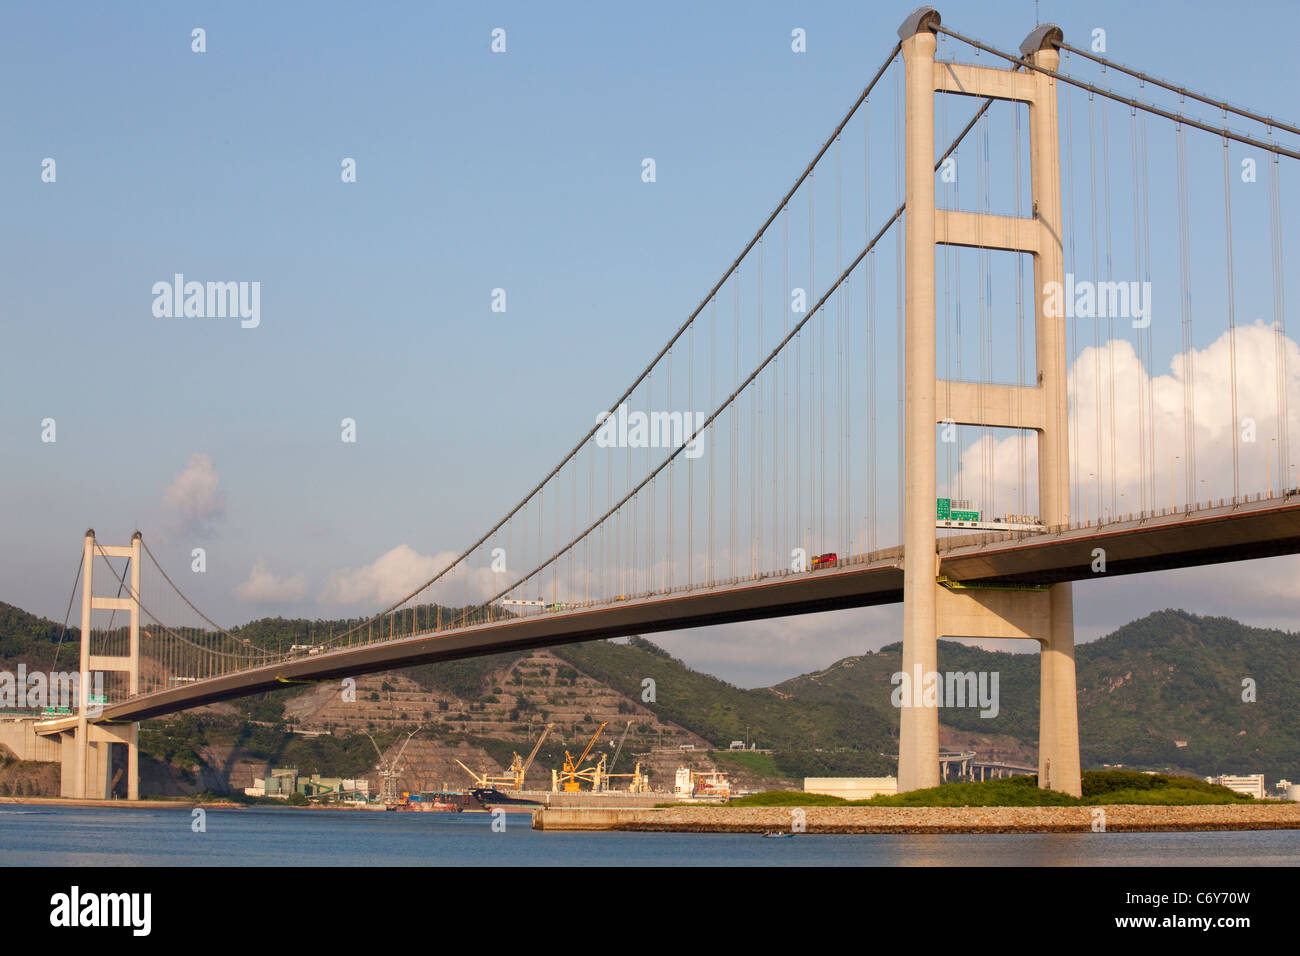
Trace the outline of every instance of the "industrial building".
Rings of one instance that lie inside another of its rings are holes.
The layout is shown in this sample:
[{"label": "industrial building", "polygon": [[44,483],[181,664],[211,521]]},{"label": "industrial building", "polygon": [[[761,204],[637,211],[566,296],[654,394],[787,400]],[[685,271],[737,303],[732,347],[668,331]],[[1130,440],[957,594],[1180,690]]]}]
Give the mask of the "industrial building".
[{"label": "industrial building", "polygon": [[873,777],[805,778],[803,792],[841,797],[848,800],[859,800],[868,799],[883,794],[896,794],[898,790],[898,779],[893,776]]},{"label": "industrial building", "polygon": [[310,799],[333,799],[342,801],[369,802],[371,796],[368,779],[324,777],[317,773],[305,778],[300,776],[296,768],[272,768],[266,778],[254,778],[254,785],[244,789],[245,795],[258,797],[267,796],[284,800],[295,793],[299,793]]},{"label": "industrial building", "polygon": [[1250,775],[1223,775],[1210,779],[1209,782],[1226,787],[1236,792],[1246,794],[1257,799],[1265,799],[1265,783],[1263,774],[1252,774]]}]

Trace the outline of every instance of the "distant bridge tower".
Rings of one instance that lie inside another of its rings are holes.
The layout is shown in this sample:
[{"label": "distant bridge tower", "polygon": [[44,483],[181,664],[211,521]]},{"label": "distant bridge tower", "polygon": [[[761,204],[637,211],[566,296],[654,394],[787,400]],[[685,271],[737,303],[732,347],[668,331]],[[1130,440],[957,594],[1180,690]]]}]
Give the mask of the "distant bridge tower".
[{"label": "distant bridge tower", "polygon": [[[1040,514],[1045,525],[1057,527],[1069,524],[1067,355],[1064,318],[1045,315],[1045,284],[1064,281],[1056,80],[1043,73],[934,62],[940,15],[931,7],[921,7],[899,29],[905,66],[906,268],[905,414],[906,466],[903,670],[910,676],[937,673],[937,637],[1029,638],[1041,643],[1039,787],[1081,794],[1071,584],[1055,584],[1047,590],[952,590],[939,583],[936,544],[936,425],[948,418],[958,424],[1031,429],[1037,433]],[[1035,290],[1035,360],[1036,386],[983,386],[982,402],[976,384],[936,380],[935,243],[1032,253]],[[1033,216],[1026,218],[942,210],[935,207],[935,91],[1028,103]],[[937,707],[925,705],[920,686],[913,686],[900,715],[899,791],[938,786],[940,779]],[[1020,50],[1030,63],[1055,72],[1059,64],[1060,28],[1043,24],[1027,37]]]},{"label": "distant bridge tower", "polygon": [[[136,530],[129,546],[98,545],[92,528],[85,533],[83,562],[79,697],[75,726],[63,730],[61,796],[83,799],[110,799],[113,776],[112,743],[124,743],[127,750],[127,797],[134,800],[139,798],[139,775],[138,722],[122,725],[89,722],[101,713],[106,701],[91,701],[91,675],[96,672],[125,672],[128,676],[128,693],[134,697],[139,691],[140,583],[141,533]],[[102,609],[129,611],[129,651],[127,655],[96,655],[91,649],[92,611]],[[97,553],[107,558],[125,557],[130,559],[129,597],[95,597],[93,590],[94,559]]]}]

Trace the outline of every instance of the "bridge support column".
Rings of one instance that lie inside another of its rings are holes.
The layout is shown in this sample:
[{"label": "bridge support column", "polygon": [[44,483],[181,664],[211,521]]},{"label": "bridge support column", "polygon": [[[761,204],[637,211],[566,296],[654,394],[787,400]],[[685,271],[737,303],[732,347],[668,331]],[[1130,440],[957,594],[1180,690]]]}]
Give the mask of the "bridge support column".
[{"label": "bridge support column", "polygon": [[1051,590],[1051,624],[1041,648],[1040,661],[1039,787],[1081,796],[1081,766],[1079,748],[1076,672],[1074,650],[1071,584],[1054,585]]},{"label": "bridge support column", "polygon": [[[904,674],[929,674],[937,670],[936,587],[937,565],[935,525],[936,449],[934,143],[934,60],[938,14],[918,10],[899,29],[905,68],[906,265],[905,270],[905,449],[903,667]],[[913,692],[903,702],[900,719],[898,790],[905,791],[940,785],[938,709],[924,704],[922,695]]]},{"label": "bridge support column", "polygon": [[[88,796],[87,789],[88,762],[91,757],[88,742],[88,715],[91,680],[90,664],[93,599],[93,577],[95,553],[95,534],[93,529],[87,529],[83,543],[82,600],[77,711],[77,727],[69,748],[73,757],[72,792],[63,795],[85,800]],[[63,779],[67,780],[67,763],[65,759]]]},{"label": "bridge support column", "polygon": [[[129,642],[129,655],[126,665],[128,676],[128,694],[133,697],[139,693],[140,600],[142,536],[138,530],[133,533],[131,544],[131,596]],[[138,742],[139,722],[133,722],[129,726],[125,739],[127,754],[127,799],[139,800],[139,747]]]},{"label": "bridge support column", "polygon": [[1040,642],[1040,691],[1039,786],[1081,796],[1071,592],[1069,583],[1041,590],[1027,590],[938,587],[938,634],[942,636],[983,639],[1034,639]]},{"label": "bridge support column", "polygon": [[[1050,314],[1046,306],[1049,289],[1065,287],[1060,176],[1060,147],[1056,81],[1048,74],[1033,71],[1033,95],[1028,107],[1030,136],[1032,197],[1041,235],[1034,258],[1036,353],[1039,385],[1044,397],[1045,420],[1038,434],[1039,493],[1041,517],[1049,526],[1068,526],[1070,518],[1068,423],[1068,364],[1065,316]],[[1041,643],[1039,786],[1081,796],[1081,772],[1079,752],[1072,593],[1071,583],[1052,585],[1050,624]],[[1062,36],[1057,28],[1047,25],[1034,30],[1021,45],[1020,52],[1035,65],[1054,72],[1059,66],[1060,55],[1054,43]]]},{"label": "bridge support column", "polygon": [[127,799],[132,800],[139,800],[139,722],[133,722],[129,727],[129,736],[126,742],[127,748]]}]

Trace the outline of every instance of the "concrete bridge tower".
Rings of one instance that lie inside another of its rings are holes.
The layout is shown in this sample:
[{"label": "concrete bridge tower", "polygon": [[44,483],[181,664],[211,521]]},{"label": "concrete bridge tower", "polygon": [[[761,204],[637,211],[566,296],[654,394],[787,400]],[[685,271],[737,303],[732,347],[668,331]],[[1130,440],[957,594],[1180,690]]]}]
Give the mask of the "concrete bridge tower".
[{"label": "concrete bridge tower", "polygon": [[[61,728],[62,756],[61,796],[83,799],[105,799],[110,798],[113,775],[112,744],[125,743],[127,752],[127,797],[134,800],[139,798],[139,775],[138,722],[118,725],[90,722],[102,712],[105,701],[91,701],[92,674],[107,671],[125,672],[128,676],[128,693],[134,697],[139,689],[140,581],[141,534],[136,530],[129,546],[98,545],[93,529],[88,529],[84,539],[80,660],[77,715],[73,726]],[[101,609],[129,611],[129,649],[127,655],[95,655],[91,646],[92,612]],[[94,559],[97,553],[105,557],[125,557],[130,559],[129,596],[116,598],[94,596],[93,589]]]},{"label": "concrete bridge tower", "polygon": [[[951,589],[939,581],[936,545],[936,429],[939,422],[1030,429],[1037,433],[1040,516],[1048,527],[1069,525],[1069,491],[1067,357],[1064,318],[1045,314],[1046,284],[1064,281],[1056,79],[1033,69],[1009,70],[934,61],[940,14],[924,6],[908,17],[899,30],[905,67],[906,269],[905,398],[906,468],[903,669],[907,675],[937,673],[937,637],[1031,638],[1041,644],[1039,786],[1078,795],[1081,791],[1078,738],[1071,584],[1056,584],[1045,590]],[[1035,289],[1035,386],[998,386],[936,380],[935,243],[1032,254]],[[935,207],[935,92],[1011,101],[1028,105],[1033,213],[1030,218],[942,210]],[[899,752],[899,791],[939,785],[938,709],[915,686],[902,707]],[[1058,66],[1061,31],[1051,24],[1036,28],[1020,46],[1027,63],[1055,72]]]}]

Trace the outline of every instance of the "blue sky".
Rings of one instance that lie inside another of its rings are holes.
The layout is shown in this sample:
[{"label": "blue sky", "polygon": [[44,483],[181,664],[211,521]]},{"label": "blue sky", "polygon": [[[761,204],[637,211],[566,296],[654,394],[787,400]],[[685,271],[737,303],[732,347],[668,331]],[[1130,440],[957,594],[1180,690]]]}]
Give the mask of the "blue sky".
[{"label": "blue sky", "polygon": [[[227,626],[264,614],[335,616],[347,612],[314,599],[330,574],[370,563],[403,543],[428,556],[468,544],[569,448],[699,301],[831,130],[894,42],[908,4],[665,4],[617,9],[598,4],[324,4],[277,10],[255,3],[183,4],[12,6],[0,15],[0,206],[0,590],[0,599],[61,619],[84,528],[123,544],[138,525],[169,569],[184,570],[193,546],[207,548],[208,573],[186,578],[194,601]],[[1043,3],[1040,12],[1081,46],[1096,26],[1107,30],[1109,56],[1266,112],[1294,118],[1296,7],[1281,3],[1238,14],[1211,3]],[[776,679],[895,638],[894,610],[836,615],[664,637],[676,654],[743,683]],[[1079,614],[1083,638],[1166,604],[1263,620],[1285,620],[1284,597],[1241,596],[1234,570],[1090,585],[1106,592]],[[191,279],[260,281],[262,324],[155,318],[150,287],[179,271]],[[1033,2],[940,4],[946,25],[1011,50],[1035,24]],[[248,601],[235,593],[258,559],[282,578],[303,580],[302,600]],[[338,441],[342,417],[358,421],[356,445]],[[356,159],[357,183],[339,182],[342,158]],[[643,156],[656,158],[657,183],[640,181]],[[505,55],[489,51],[494,27],[508,31]],[[793,28],[807,30],[807,54],[790,52]],[[491,289],[507,289],[508,311],[490,311]],[[43,418],[57,420],[57,443],[40,442]],[[57,160],[57,182],[41,182],[42,158]],[[206,30],[206,53],[191,52],[192,28]]]}]

